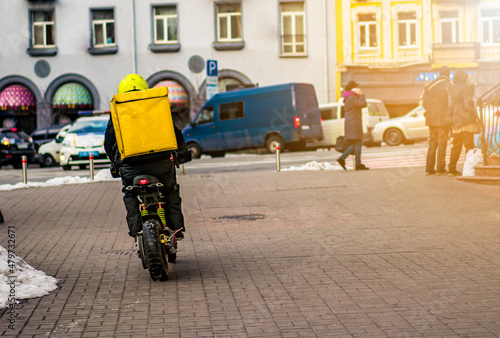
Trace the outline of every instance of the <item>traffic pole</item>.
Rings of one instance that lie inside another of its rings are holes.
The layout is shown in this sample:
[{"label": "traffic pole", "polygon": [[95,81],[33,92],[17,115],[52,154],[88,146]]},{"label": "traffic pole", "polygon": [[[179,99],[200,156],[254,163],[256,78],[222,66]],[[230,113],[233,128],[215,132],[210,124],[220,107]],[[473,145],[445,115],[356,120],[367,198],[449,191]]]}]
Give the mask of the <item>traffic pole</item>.
[{"label": "traffic pole", "polygon": [[93,153],[90,153],[89,156],[89,162],[90,176],[90,180],[93,181],[94,179],[94,157]]},{"label": "traffic pole", "polygon": [[22,167],[23,183],[26,184],[27,184],[28,180],[27,179],[27,156],[22,156]]},{"label": "traffic pole", "polygon": [[277,172],[280,172],[280,148],[278,145],[276,148],[276,158]]}]

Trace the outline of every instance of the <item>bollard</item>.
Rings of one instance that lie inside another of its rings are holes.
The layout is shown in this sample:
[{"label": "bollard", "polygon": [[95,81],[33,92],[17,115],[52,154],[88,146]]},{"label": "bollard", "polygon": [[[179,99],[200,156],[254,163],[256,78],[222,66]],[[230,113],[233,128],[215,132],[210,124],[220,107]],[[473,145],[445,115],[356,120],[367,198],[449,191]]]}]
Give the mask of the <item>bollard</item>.
[{"label": "bollard", "polygon": [[27,184],[28,180],[27,179],[27,158],[26,156],[22,156],[22,167],[23,183],[26,184]]},{"label": "bollard", "polygon": [[276,148],[276,160],[277,170],[279,173],[280,169],[280,148],[278,145]]},{"label": "bollard", "polygon": [[181,164],[180,166],[180,170],[181,176],[184,176],[185,175],[184,164]]},{"label": "bollard", "polygon": [[90,176],[90,180],[93,181],[94,179],[94,157],[93,153],[90,153],[89,156],[89,162]]}]

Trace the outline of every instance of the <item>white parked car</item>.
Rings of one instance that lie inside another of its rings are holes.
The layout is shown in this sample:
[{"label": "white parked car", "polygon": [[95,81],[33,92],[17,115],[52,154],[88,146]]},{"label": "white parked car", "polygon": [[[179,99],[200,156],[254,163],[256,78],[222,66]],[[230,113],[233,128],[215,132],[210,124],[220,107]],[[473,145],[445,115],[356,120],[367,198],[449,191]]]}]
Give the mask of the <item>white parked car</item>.
[{"label": "white parked car", "polygon": [[104,149],[104,137],[110,114],[102,115],[87,117],[81,117],[76,120],[69,130],[62,144],[60,159],[60,164],[64,170],[70,170],[72,165],[77,165],[83,170],[89,163],[89,155],[93,154],[95,164],[104,163],[110,163]]},{"label": "white parked car", "polygon": [[66,125],[60,129],[53,140],[47,143],[41,145],[38,150],[38,156],[41,167],[49,167],[53,166],[58,165],[60,161],[59,156],[60,158],[60,152],[62,147],[62,143],[71,125]]},{"label": "white parked car", "polygon": [[396,146],[402,143],[410,143],[418,141],[427,140],[429,136],[429,130],[425,123],[425,108],[418,106],[405,115],[400,117],[389,119],[389,120],[377,123],[372,131],[373,138],[373,142],[384,142],[390,146]]},{"label": "white parked car", "polygon": [[[319,106],[321,113],[322,127],[324,138],[320,142],[308,143],[308,147],[315,147],[319,148],[324,147],[333,147],[335,144],[338,136],[344,136],[345,112],[343,101],[342,98],[339,102],[320,104]],[[389,114],[383,102],[377,99],[373,99],[367,98],[367,107],[362,109],[362,119],[364,136],[363,143],[368,146],[373,146],[380,145],[380,142],[375,142],[372,137],[371,132],[374,126],[379,122],[389,120],[390,118]]]}]

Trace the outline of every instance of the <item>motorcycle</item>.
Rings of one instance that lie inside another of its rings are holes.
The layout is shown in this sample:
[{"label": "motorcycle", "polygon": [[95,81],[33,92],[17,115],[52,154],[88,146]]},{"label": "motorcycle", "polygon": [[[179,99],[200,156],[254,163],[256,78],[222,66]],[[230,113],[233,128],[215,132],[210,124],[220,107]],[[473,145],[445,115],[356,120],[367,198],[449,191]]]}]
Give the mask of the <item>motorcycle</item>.
[{"label": "motorcycle", "polygon": [[153,281],[164,281],[168,279],[169,263],[175,262],[177,255],[177,240],[176,235],[181,229],[174,231],[167,226],[165,214],[165,210],[162,206],[164,203],[164,196],[161,190],[164,186],[157,177],[149,175],[141,175],[134,178],[133,185],[125,188],[135,194],[140,202],[142,224],[143,224],[142,232],[137,237],[138,255],[141,260],[143,268],[149,270],[150,276]]}]

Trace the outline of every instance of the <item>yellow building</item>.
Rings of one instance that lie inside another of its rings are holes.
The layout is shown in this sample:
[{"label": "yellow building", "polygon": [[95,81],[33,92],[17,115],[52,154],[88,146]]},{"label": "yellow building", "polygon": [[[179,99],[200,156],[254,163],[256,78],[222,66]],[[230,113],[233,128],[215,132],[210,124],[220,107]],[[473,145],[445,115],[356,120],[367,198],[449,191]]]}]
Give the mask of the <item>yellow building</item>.
[{"label": "yellow building", "polygon": [[[476,91],[479,95],[493,85],[500,82],[500,2],[495,0],[371,0],[336,0],[337,89],[350,80],[358,82],[367,96],[382,99],[393,117],[404,114],[416,105],[425,83],[437,77],[436,69],[443,65],[448,65],[452,72],[459,68],[469,71],[477,84]],[[340,97],[340,89],[336,95]]]}]

